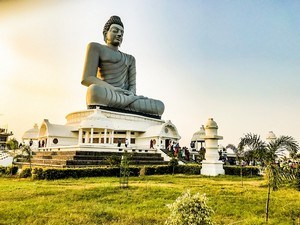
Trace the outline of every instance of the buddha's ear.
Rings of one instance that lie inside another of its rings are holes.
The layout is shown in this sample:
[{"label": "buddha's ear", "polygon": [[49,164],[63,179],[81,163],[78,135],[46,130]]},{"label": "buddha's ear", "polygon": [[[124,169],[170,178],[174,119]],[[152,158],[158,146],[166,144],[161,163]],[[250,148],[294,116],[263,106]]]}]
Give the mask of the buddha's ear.
[{"label": "buddha's ear", "polygon": [[106,39],[107,32],[103,31],[103,35],[105,43],[106,43],[107,37]]}]

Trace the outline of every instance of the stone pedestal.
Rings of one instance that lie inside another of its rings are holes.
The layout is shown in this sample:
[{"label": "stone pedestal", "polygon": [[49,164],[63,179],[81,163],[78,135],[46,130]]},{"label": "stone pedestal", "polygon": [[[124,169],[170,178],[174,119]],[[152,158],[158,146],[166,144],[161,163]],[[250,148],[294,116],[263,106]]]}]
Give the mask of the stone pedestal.
[{"label": "stone pedestal", "polygon": [[205,142],[205,149],[206,147],[205,159],[206,160],[202,161],[202,165],[201,174],[204,175],[212,176],[216,176],[220,174],[225,174],[225,172],[223,168],[223,162],[219,160],[218,145],[218,140],[220,140],[224,138],[222,136],[218,136],[217,132],[218,128],[217,123],[211,118],[210,117],[205,127],[205,138],[204,136]]}]

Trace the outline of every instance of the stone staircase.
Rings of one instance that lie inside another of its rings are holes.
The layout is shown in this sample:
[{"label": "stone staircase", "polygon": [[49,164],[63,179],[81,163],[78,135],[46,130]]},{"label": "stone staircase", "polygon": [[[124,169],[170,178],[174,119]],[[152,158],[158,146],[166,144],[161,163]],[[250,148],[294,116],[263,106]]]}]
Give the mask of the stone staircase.
[{"label": "stone staircase", "polygon": [[[42,152],[36,152],[31,161],[33,166],[54,167],[70,168],[87,167],[105,166],[109,165],[109,159],[113,158],[120,160],[124,152],[107,152],[85,151],[60,151],[46,152],[40,151]],[[137,166],[144,165],[167,165],[168,163],[163,158],[160,153],[141,153],[136,152],[132,153],[128,153],[129,164]]]}]

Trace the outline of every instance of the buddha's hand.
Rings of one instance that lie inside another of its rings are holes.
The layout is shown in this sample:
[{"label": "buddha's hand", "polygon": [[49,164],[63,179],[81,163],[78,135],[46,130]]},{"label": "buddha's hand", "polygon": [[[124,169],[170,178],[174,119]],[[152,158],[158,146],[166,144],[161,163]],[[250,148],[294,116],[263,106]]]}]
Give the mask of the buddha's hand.
[{"label": "buddha's hand", "polygon": [[140,95],[135,95],[133,96],[135,100],[140,99],[147,99],[147,97]]},{"label": "buddha's hand", "polygon": [[134,95],[134,93],[130,91],[119,88],[115,88],[114,90],[115,92],[129,96]]}]

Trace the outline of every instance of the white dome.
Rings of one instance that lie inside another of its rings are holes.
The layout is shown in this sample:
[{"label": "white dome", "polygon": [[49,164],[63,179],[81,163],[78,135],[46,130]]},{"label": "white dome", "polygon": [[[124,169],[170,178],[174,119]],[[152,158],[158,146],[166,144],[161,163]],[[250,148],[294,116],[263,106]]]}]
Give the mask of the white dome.
[{"label": "white dome", "polygon": [[27,139],[25,140],[32,139],[36,139],[38,138],[39,130],[37,123],[36,125],[35,123],[34,127],[28,130],[23,134],[22,139]]},{"label": "white dome", "polygon": [[214,118],[209,118],[207,123],[206,124],[205,128],[208,129],[206,128],[210,129],[214,129],[212,128],[218,129],[218,125],[217,124],[213,119]]},{"label": "white dome", "polygon": [[265,139],[269,140],[273,140],[276,139],[276,135],[272,132],[274,131],[269,131],[268,135],[267,133],[267,138]]},{"label": "white dome", "polygon": [[93,113],[84,119],[80,124],[79,128],[93,128],[114,129],[114,127],[112,121],[106,117],[106,116],[102,114],[100,109],[95,109]]},{"label": "white dome", "polygon": [[200,128],[200,130],[194,133],[192,137],[191,141],[204,141],[205,134],[205,130],[203,124]]}]

